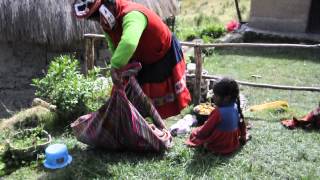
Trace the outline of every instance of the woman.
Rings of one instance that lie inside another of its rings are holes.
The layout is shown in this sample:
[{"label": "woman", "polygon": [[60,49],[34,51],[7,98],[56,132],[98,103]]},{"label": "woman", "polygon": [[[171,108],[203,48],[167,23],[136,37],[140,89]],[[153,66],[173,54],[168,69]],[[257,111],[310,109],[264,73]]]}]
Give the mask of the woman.
[{"label": "woman", "polygon": [[108,47],[113,54],[111,58],[111,75],[115,86],[121,82],[119,75],[118,70],[130,62],[140,62],[142,65],[142,70],[138,73],[137,79],[144,92],[152,101],[162,118],[165,118],[179,114],[181,110],[187,106],[191,100],[190,94],[186,86],[185,77],[185,62],[180,44],[174,35],[170,31],[157,14],[140,4],[125,0],[76,0],[74,5],[76,17],[80,18],[91,19],[99,21],[105,33],[106,38],[108,42]]}]

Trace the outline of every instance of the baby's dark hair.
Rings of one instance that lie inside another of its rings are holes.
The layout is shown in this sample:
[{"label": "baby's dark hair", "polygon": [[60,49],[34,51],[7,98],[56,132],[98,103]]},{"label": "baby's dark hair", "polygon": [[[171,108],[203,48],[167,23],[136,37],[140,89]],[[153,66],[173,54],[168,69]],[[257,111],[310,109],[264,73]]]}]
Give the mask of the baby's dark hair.
[{"label": "baby's dark hair", "polygon": [[237,106],[240,116],[241,119],[245,119],[244,118],[241,107],[240,106],[240,92],[239,87],[237,83],[234,79],[226,77],[224,77],[215,83],[213,87],[213,92],[215,95],[220,97],[223,98],[227,96],[230,96],[231,100],[232,101],[237,103]]}]

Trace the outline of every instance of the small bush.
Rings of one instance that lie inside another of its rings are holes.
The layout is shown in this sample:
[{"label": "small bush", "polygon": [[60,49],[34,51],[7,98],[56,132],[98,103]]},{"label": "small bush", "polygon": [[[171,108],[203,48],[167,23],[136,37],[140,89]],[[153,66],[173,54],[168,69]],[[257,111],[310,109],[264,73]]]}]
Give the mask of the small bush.
[{"label": "small bush", "polygon": [[212,42],[216,39],[219,38],[224,35],[226,31],[224,27],[216,25],[213,25],[209,26],[205,28],[200,32],[200,36],[204,41],[205,42]]},{"label": "small bush", "polygon": [[88,112],[93,111],[100,107],[107,97],[107,94],[109,94],[111,87],[111,83],[110,78],[108,79],[101,76],[99,67],[89,71],[87,78],[80,73],[80,66],[78,61],[72,56],[65,56],[56,57],[50,64],[46,76],[41,79],[33,79],[32,85],[36,87],[36,91],[35,95],[40,98],[44,99],[57,106],[58,113],[64,117],[72,119]]},{"label": "small bush", "polygon": [[191,41],[197,38],[197,34],[195,33],[189,33],[191,34],[187,34],[185,40],[187,41]]},{"label": "small bush", "polygon": [[[183,41],[191,41],[195,39],[199,38],[203,39],[204,43],[211,43],[215,42],[216,39],[221,37],[226,33],[226,29],[221,25],[217,23],[216,24],[214,19],[206,19],[209,18],[203,15],[199,16],[195,17],[195,22],[187,22],[186,20],[177,18],[177,26],[175,34],[176,33],[177,37]],[[182,23],[188,24],[188,26],[182,26]]]}]

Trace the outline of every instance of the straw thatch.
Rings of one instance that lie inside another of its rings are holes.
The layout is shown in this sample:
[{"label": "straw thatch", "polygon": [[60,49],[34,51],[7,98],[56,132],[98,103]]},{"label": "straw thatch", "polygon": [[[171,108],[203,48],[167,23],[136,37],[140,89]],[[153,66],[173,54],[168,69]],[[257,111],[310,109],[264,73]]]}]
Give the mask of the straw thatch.
[{"label": "straw thatch", "polygon": [[174,16],[178,14],[178,0],[132,0],[135,2],[140,3],[151,9],[164,19],[170,17],[170,16]]},{"label": "straw thatch", "polygon": [[53,46],[66,45],[70,44],[81,39],[84,33],[89,33],[87,32],[96,33],[101,32],[99,24],[86,21],[80,21],[75,19],[71,12],[71,5],[74,0],[0,0],[0,41],[23,41],[49,45]]},{"label": "straw thatch", "polygon": [[[84,33],[102,33],[99,24],[93,22],[81,20],[77,20],[71,13],[72,9],[71,6],[74,0],[0,0],[0,41],[19,41],[43,44],[56,47],[62,45],[64,46],[69,45],[82,39]],[[152,9],[164,18],[176,14],[178,8],[176,0],[135,0],[139,3],[141,3]]]}]

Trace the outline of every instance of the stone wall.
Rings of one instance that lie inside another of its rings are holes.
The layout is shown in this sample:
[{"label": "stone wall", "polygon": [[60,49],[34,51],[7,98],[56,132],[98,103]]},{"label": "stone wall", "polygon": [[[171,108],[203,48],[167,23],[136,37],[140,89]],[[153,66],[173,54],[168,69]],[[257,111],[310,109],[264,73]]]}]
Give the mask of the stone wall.
[{"label": "stone wall", "polygon": [[311,3],[312,0],[252,0],[251,3],[250,19],[248,24],[250,28],[251,27],[264,30],[286,32],[305,33],[307,29],[310,9]]},{"label": "stone wall", "polygon": [[[42,77],[45,73],[47,69],[48,65],[53,58],[62,54],[74,53],[75,52],[58,51],[54,51],[47,48],[43,46],[33,44],[29,44],[18,42],[14,43],[6,42],[0,42],[0,118],[6,118],[10,116],[15,112],[30,106],[34,95],[35,89],[30,85],[33,78]],[[100,44],[100,49],[97,49],[97,64],[102,65],[106,64],[102,61],[107,60],[110,55]],[[83,50],[78,50],[77,57],[83,66]]]}]

